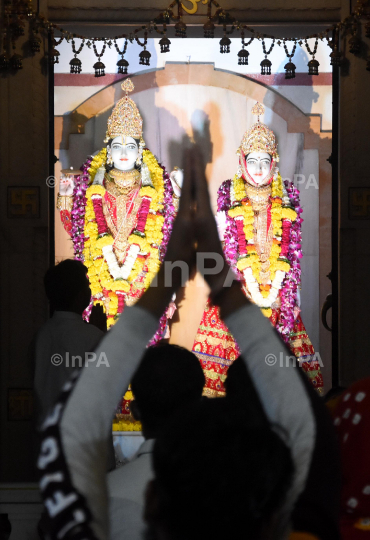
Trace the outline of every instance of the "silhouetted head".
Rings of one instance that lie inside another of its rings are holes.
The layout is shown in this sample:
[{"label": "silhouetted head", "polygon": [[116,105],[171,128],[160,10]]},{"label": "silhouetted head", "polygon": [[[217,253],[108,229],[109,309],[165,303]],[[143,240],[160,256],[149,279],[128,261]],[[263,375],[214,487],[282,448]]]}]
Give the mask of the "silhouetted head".
[{"label": "silhouetted head", "polygon": [[175,345],[166,344],[148,348],[145,353],[131,383],[133,394],[135,399],[131,404],[131,409],[135,418],[142,422],[144,435],[148,438],[156,437],[157,433],[173,413],[178,409],[201,399],[202,392],[205,381],[204,375],[199,361],[195,355],[186,349]]},{"label": "silhouetted head", "polygon": [[236,415],[240,413],[244,416],[248,415],[248,423],[251,427],[252,421],[256,427],[270,426],[269,420],[266,415],[256,390],[243,357],[239,356],[232,364],[229,368],[227,373],[227,377],[224,384],[226,392],[226,399],[232,403]]},{"label": "silhouetted head", "polygon": [[271,539],[272,531],[292,481],[293,465],[289,449],[282,440],[269,426],[261,427],[250,426],[248,416],[235,415],[233,405],[224,398],[204,400],[178,412],[169,421],[156,439],[153,455],[155,478],[148,485],[146,496],[145,519],[147,523],[146,540],[202,540],[209,538],[220,540],[240,538],[242,530],[246,538],[253,540]]},{"label": "silhouetted head", "polygon": [[91,292],[87,275],[87,269],[82,262],[70,259],[61,262],[57,265],[47,270],[44,279],[45,290],[53,311],[72,311],[82,315],[83,312],[89,304],[91,297]]}]

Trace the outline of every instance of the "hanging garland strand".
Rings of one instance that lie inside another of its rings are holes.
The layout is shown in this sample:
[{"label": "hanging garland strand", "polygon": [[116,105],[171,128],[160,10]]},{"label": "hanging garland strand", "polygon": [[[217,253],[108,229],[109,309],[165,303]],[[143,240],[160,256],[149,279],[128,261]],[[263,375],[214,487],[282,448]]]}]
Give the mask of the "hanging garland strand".
[{"label": "hanging garland strand", "polygon": [[[52,62],[58,63],[60,54],[55,47],[59,45],[64,38],[68,42],[75,39],[80,39],[90,47],[98,41],[104,41],[103,49],[100,55],[94,50],[100,66],[95,72],[96,76],[103,76],[105,67],[101,60],[107,44],[110,48],[113,42],[105,38],[89,37],[70,32],[51,22],[41,15],[33,11],[30,3],[26,0],[19,0],[15,3],[7,3],[1,18],[0,25],[3,29],[3,40],[2,53],[0,57],[0,70],[3,71],[9,68],[18,69],[22,68],[22,56],[14,53],[12,58],[8,58],[8,50],[16,48],[15,42],[18,37],[24,35],[25,28],[24,20],[28,20],[33,28],[37,28],[38,33],[44,32],[53,35],[56,30],[61,35],[58,41],[54,39],[54,48],[48,53]],[[343,54],[339,49],[338,38],[333,42],[329,36],[333,33],[343,37],[350,35],[348,51],[356,56],[364,48],[359,30],[363,18],[366,22],[364,36],[370,38],[370,25],[369,0],[358,0],[353,13],[320,33],[307,36],[298,41],[301,47],[305,43],[314,65],[309,66],[309,74],[316,74],[317,68],[315,57],[318,39],[322,40],[326,39],[332,50],[331,57],[331,64],[340,66],[343,59]],[[216,25],[224,27],[224,45],[221,52],[229,52],[227,36],[233,33],[235,29],[251,33],[253,37],[262,41],[263,52],[265,53],[265,61],[269,62],[267,58],[272,49],[266,52],[264,40],[270,39],[279,46],[283,45],[289,60],[290,67],[285,70],[287,78],[294,78],[295,66],[291,61],[297,45],[297,38],[282,38],[278,41],[276,36],[258,33],[248,25],[242,24],[220,6],[217,0],[207,0],[207,20],[203,27],[206,37],[214,37],[214,29]],[[150,53],[146,50],[147,38],[148,33],[154,31],[164,36],[165,42],[162,52],[168,52],[169,45],[166,34],[167,26],[174,20],[175,37],[186,37],[186,25],[182,19],[183,15],[181,0],[173,0],[169,6],[152,21],[137,28],[130,35],[124,34],[113,37],[114,44],[118,39],[125,39],[132,42],[134,38],[143,49],[140,54],[140,64],[149,65]],[[35,34],[31,32],[31,49],[37,50]],[[286,42],[294,42],[292,54],[288,54]],[[315,38],[315,46],[313,52],[309,47],[307,41]],[[240,63],[245,64],[245,46],[242,40],[244,52]],[[138,35],[144,31],[144,41],[140,41]],[[370,56],[367,60],[367,69],[370,69]],[[212,5],[216,8],[212,15]],[[177,6],[176,14],[172,10]],[[162,26],[163,30],[159,30],[158,25]],[[80,51],[74,54],[76,58]]]}]

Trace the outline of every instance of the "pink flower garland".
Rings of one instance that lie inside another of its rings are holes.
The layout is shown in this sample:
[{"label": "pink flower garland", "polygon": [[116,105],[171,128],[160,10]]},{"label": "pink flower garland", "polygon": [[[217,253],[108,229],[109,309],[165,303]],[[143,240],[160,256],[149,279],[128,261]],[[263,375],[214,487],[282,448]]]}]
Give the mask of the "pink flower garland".
[{"label": "pink flower garland", "polygon": [[218,191],[218,196],[217,200],[218,206],[217,211],[224,211],[226,216],[226,228],[224,236],[224,249],[225,257],[229,265],[232,267],[238,278],[241,281],[243,277],[242,273],[237,269],[236,265],[238,257],[238,230],[234,219],[233,219],[227,214],[231,206],[230,191],[232,181],[229,179],[222,183]]},{"label": "pink flower garland", "polygon": [[138,217],[136,230],[141,233],[144,234],[147,218],[149,211],[151,199],[147,197],[144,197],[141,204],[138,214]]},{"label": "pink flower garland", "polygon": [[116,291],[118,303],[117,311],[117,315],[121,314],[123,312],[124,308],[124,293],[121,291],[116,290],[118,291]]},{"label": "pink flower garland", "polygon": [[240,218],[235,220],[238,233],[238,241],[239,255],[242,257],[246,255],[247,253],[247,245],[244,230],[244,225],[243,220],[244,219]]},{"label": "pink flower garland", "polygon": [[73,205],[71,214],[72,226],[71,234],[74,250],[74,259],[84,262],[83,252],[85,240],[84,231],[84,223],[86,203],[86,192],[89,181],[89,177],[88,170],[92,161],[92,157],[89,157],[81,168],[82,174],[76,177],[73,193]]},{"label": "pink flower garland", "polygon": [[299,216],[302,212],[299,199],[299,190],[290,181],[285,181],[285,186],[292,205],[297,214],[296,220],[290,224],[290,241],[287,256],[290,263],[290,269],[285,278],[280,292],[281,304],[280,314],[278,322],[276,326],[284,341],[288,343],[290,335],[294,326],[294,308],[297,304],[297,292],[301,279],[301,271],[299,259],[302,257],[301,244],[301,224],[304,220]]},{"label": "pink flower garland", "polygon": [[99,237],[108,233],[108,227],[104,216],[102,204],[102,197],[100,196],[94,196],[93,198],[92,196],[92,201],[98,229],[98,231]]}]

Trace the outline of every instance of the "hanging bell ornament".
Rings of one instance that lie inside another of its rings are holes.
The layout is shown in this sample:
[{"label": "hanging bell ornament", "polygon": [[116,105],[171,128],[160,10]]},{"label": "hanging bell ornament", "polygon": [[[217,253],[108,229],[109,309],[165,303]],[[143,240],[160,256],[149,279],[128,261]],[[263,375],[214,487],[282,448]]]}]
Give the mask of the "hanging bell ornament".
[{"label": "hanging bell ornament", "polygon": [[55,64],[59,63],[59,58],[60,54],[58,50],[54,48],[50,50],[50,58],[52,59],[52,63]]},{"label": "hanging bell ornament", "polygon": [[361,49],[361,39],[356,35],[352,35],[352,36],[349,40],[348,45],[349,43],[349,52],[355,55],[361,54],[360,53]]},{"label": "hanging bell ornament", "polygon": [[73,74],[80,74],[82,70],[82,66],[81,61],[75,54],[75,56],[70,62],[70,73]]},{"label": "hanging bell ornament", "polygon": [[23,68],[22,60],[23,60],[22,56],[18,54],[15,53],[10,59],[10,67],[15,70],[18,70]]},{"label": "hanging bell ornament", "polygon": [[318,70],[320,63],[314,58],[308,62],[308,66],[309,70],[308,74],[311,75],[317,75],[319,74]]},{"label": "hanging bell ornament", "polygon": [[204,33],[204,37],[207,38],[214,38],[214,34],[215,26],[213,22],[209,19],[206,22],[203,27]]},{"label": "hanging bell ornament", "polygon": [[295,64],[291,62],[291,60],[289,60],[289,62],[286,64],[285,64],[284,68],[286,72],[285,75],[285,79],[291,79],[295,78],[295,72],[296,68]]},{"label": "hanging bell ornament", "polygon": [[150,60],[151,54],[149,51],[148,52],[144,46],[144,50],[140,52],[139,57],[139,64],[149,66],[150,64]]},{"label": "hanging bell ornament", "polygon": [[186,38],[186,34],[187,28],[185,23],[181,20],[177,22],[174,28],[175,28],[175,37],[177,37]]},{"label": "hanging bell ornament", "polygon": [[1,54],[0,57],[0,71],[6,71],[9,67],[9,60],[6,54]]},{"label": "hanging bell ornament", "polygon": [[243,49],[241,49],[238,53],[238,65],[248,65],[248,59],[249,53],[247,50]]},{"label": "hanging bell ornament", "polygon": [[41,46],[41,39],[35,34],[33,34],[33,35],[29,42],[31,51],[35,54],[36,53],[40,52]]},{"label": "hanging bell ornament", "polygon": [[270,60],[266,57],[265,58],[260,64],[261,68],[261,75],[271,75],[271,68],[272,64]]},{"label": "hanging bell ornament", "polygon": [[341,66],[343,58],[343,53],[339,51],[338,50],[337,46],[335,44],[333,51],[330,55],[331,61],[330,63],[332,66],[339,67]]},{"label": "hanging bell ornament", "polygon": [[165,34],[160,40],[159,43],[160,47],[160,51],[161,53],[165,53],[170,52],[170,46],[171,42],[167,37]]},{"label": "hanging bell ornament", "polygon": [[129,64],[127,60],[126,61],[123,57],[117,62],[118,72],[120,74],[127,74],[128,72],[128,68]]},{"label": "hanging bell ornament", "polygon": [[366,23],[365,28],[365,36],[368,38],[370,38],[370,20]]},{"label": "hanging bell ornament", "polygon": [[95,77],[100,77],[105,76],[105,65],[100,60],[94,64],[93,67],[95,71]]},{"label": "hanging bell ornament", "polygon": [[23,36],[24,36],[25,31],[24,27],[24,23],[22,21],[18,20],[17,22],[12,25],[12,35],[16,38]]},{"label": "hanging bell ornament", "polygon": [[219,45],[220,43],[220,53],[230,53],[230,47],[231,41],[225,34],[224,37],[220,40]]}]

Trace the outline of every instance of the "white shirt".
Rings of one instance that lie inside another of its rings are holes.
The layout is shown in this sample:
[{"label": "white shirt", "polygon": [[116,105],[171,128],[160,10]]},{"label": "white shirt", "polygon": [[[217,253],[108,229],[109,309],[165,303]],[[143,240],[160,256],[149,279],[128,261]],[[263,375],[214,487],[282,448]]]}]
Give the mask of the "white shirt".
[{"label": "white shirt", "polygon": [[93,351],[104,334],[98,328],[83,321],[82,317],[74,312],[62,311],[56,311],[40,330],[36,336],[35,351],[35,377],[34,384],[38,406],[38,425],[42,422],[50,408],[54,405],[63,385],[69,378],[74,369],[85,366],[85,353]]},{"label": "white shirt", "polygon": [[154,476],[151,463],[151,456],[154,444],[154,439],[150,439],[145,441],[140,447],[135,457],[129,462],[123,466],[109,473],[107,477],[109,500],[109,508],[110,540],[121,540],[126,538],[132,540],[142,540],[145,526],[143,521],[144,501],[144,497],[147,484]]}]

